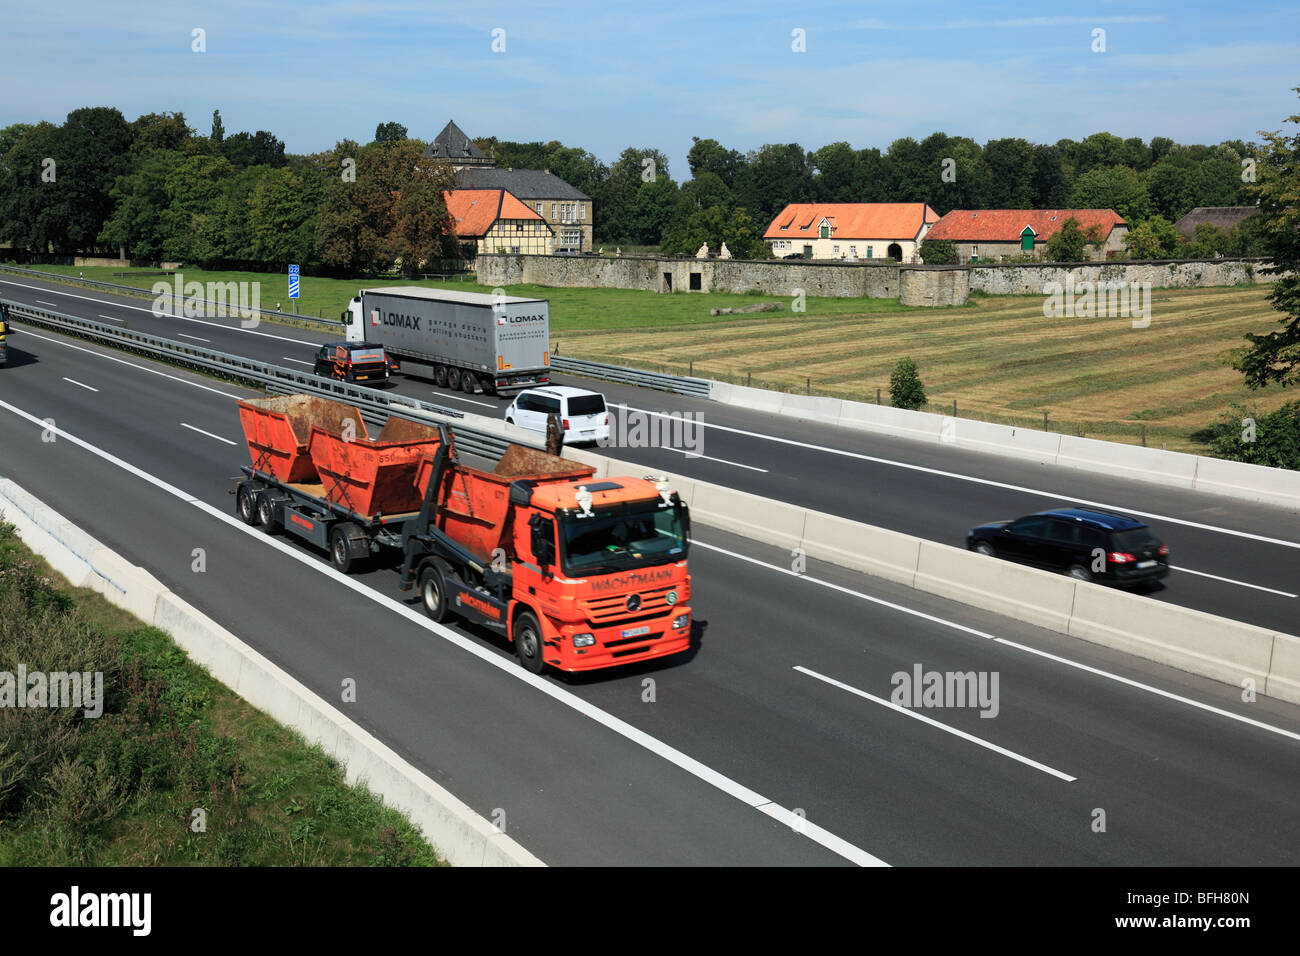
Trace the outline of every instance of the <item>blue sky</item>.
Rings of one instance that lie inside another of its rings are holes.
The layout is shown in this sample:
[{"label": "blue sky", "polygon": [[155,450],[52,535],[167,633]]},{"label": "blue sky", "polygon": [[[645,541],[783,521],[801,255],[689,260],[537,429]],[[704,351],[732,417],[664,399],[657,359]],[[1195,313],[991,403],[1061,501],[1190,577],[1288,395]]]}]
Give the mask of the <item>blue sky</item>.
[{"label": "blue sky", "polygon": [[[324,150],[343,137],[369,142],[377,123],[394,119],[428,140],[452,117],[468,134],[524,141],[558,139],[611,161],[627,146],[656,146],[668,154],[674,178],[687,178],[686,155],[694,136],[711,137],[740,150],[791,140],[809,148],[844,139],[858,149],[939,130],[979,141],[1013,135],[1044,143],[1106,130],[1124,137],[1165,135],[1181,142],[1216,142],[1279,127],[1300,105],[1300,6],[1292,0],[1218,0],[997,3],[914,0],[708,5],[674,2],[423,3],[406,0],[301,3],[185,2],[143,5],[81,1],[20,4],[5,0],[0,50],[5,75],[0,124],[62,119],[77,106],[112,105],[131,119],[146,111],[180,110],[200,133],[207,133],[213,108],[220,108],[227,131],[270,129],[296,154]],[[194,29],[206,30],[206,53],[191,52]],[[1106,52],[1092,52],[1094,29],[1105,30]],[[505,51],[492,52],[493,30],[504,30]],[[794,30],[803,30],[807,51],[793,52]]]}]

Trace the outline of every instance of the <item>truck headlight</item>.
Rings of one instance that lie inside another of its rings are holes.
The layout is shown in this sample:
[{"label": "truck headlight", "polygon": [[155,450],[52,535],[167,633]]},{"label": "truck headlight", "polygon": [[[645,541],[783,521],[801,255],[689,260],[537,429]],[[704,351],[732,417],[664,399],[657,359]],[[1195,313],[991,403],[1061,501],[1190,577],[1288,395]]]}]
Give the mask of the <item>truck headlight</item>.
[{"label": "truck headlight", "polygon": [[678,600],[678,595],[676,589],[668,591],[664,598],[667,605],[671,606],[676,604]]},{"label": "truck headlight", "polygon": [[593,646],[595,642],[594,634],[588,633],[573,635],[573,647],[586,647]]},{"label": "truck headlight", "polygon": [[673,629],[676,630],[688,627],[690,618],[689,614],[678,615],[673,621],[672,624]]}]

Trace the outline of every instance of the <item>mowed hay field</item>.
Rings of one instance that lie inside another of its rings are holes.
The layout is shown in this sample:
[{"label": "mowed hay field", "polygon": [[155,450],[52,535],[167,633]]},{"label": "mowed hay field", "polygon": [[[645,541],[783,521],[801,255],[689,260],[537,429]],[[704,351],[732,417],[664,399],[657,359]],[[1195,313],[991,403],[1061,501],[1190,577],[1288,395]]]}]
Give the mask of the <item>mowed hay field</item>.
[{"label": "mowed hay field", "polygon": [[812,394],[875,402],[878,387],[887,405],[889,374],[899,357],[915,359],[933,411],[950,411],[955,398],[959,417],[1043,428],[1043,412],[1048,411],[1050,430],[1137,443],[1144,423],[1148,445],[1186,451],[1203,450],[1189,437],[1221,416],[1233,401],[1266,411],[1299,396],[1277,388],[1250,392],[1237,372],[1223,362],[1230,351],[1245,345],[1244,333],[1274,331],[1281,316],[1267,300],[1269,285],[1196,289],[1152,290],[1151,326],[1134,330],[1131,318],[1044,318],[1042,297],[984,297],[958,308],[900,310],[865,314],[761,316],[691,327],[564,332],[563,355],[684,374],[694,361],[694,375],[744,384],[751,374],[753,386],[803,392],[810,377]]}]

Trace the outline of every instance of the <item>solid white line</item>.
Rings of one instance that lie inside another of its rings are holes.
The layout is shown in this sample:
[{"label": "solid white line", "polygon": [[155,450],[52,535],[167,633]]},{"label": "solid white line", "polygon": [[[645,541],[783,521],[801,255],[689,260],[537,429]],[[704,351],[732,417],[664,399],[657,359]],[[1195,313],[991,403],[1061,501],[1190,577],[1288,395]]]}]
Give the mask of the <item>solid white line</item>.
[{"label": "solid white line", "polygon": [[[252,329],[234,326],[171,313],[164,313],[160,318],[169,318],[202,324],[231,331],[272,338],[318,348],[320,343],[294,339],[284,336],[256,331]],[[127,309],[144,312],[154,315],[153,310],[149,308],[122,303],[97,299],[92,297],[49,289],[0,279],[1,283],[87,301]],[[51,303],[43,303],[55,308],[59,307]]]},{"label": "solid white line", "polygon": [[433,621],[411,608],[386,597],[282,540],[273,539],[217,508],[70,433],[0,399],[0,406],[39,428],[50,431],[164,491],[196,507],[217,520],[267,546],[271,546],[318,573],[328,576],[339,586],[347,588],[453,644],[503,672],[612,731],[750,807],[791,826],[792,830],[842,857],[862,866],[889,866],[885,862],[667,744],[543,678],[525,671],[514,661],[490,651],[476,641]]},{"label": "solid white line", "polygon": [[[1091,506],[1204,530],[1291,548],[1300,549],[1300,541],[1285,540],[1159,514],[1135,510],[1127,507],[1098,501],[941,470],[874,456],[701,421],[696,421],[697,425],[779,443],[963,481],[1035,495],[1053,500]],[[662,413],[614,403],[613,407],[625,408],[661,417],[670,417]]]},{"label": "solid white line", "polygon": [[314,367],[314,362],[310,362],[296,359],[288,357],[282,357],[282,361],[283,360]]},{"label": "solid white line", "polygon": [[797,664],[793,669],[804,674],[881,705],[897,712],[921,721],[937,728],[1068,782],[1075,782],[1077,778],[978,737],[944,724],[913,710],[883,699]]},{"label": "solid white line", "polygon": [[662,450],[676,452],[684,454],[689,459],[705,459],[763,473],[768,473],[767,469],[757,467],[733,461],[726,460],[667,446],[652,446],[658,447]]},{"label": "solid white line", "polygon": [[237,445],[237,442],[225,438],[183,422],[181,422],[181,426],[204,435],[226,443],[233,446]]},{"label": "solid white line", "polygon": [[211,339],[208,339],[184,333],[175,333],[179,336],[189,338],[203,342],[210,343]]},{"label": "solid white line", "polygon": [[860,592],[776,565],[693,539],[692,546],[705,548],[789,576],[796,577],[814,584],[944,626],[957,631],[994,642],[1139,689],[1204,711],[1299,741],[1300,734],[1176,694],[1129,678],[1044,651],[964,625]]},{"label": "solid white line", "polygon": [[93,355],[97,357],[121,364],[197,388],[237,400],[244,397],[225,392],[201,383],[187,380],[164,372],[160,370],[140,365],[88,348],[72,344],[60,338],[54,338],[30,331],[24,330],[24,336],[37,338],[59,345]]},{"label": "solid white line", "polygon": [[63,380],[67,381],[73,384],[94,392],[98,392],[101,390],[64,376]]},{"label": "solid white line", "polygon": [[104,319],[115,322],[123,322],[123,319],[105,315],[99,313],[98,318]]},{"label": "solid white line", "polygon": [[1275,594],[1289,598],[1297,598],[1297,594],[1274,589],[1245,582],[1190,569],[1185,567],[1171,565],[1171,569],[1236,585]]},{"label": "solid white line", "polygon": [[34,300],[39,304],[43,304],[49,306],[53,308],[58,308],[58,305],[44,300]]},{"label": "solid white line", "polygon": [[484,402],[476,400],[465,398],[458,395],[450,395],[434,390],[430,393],[436,395],[442,398],[456,400],[495,409],[499,407],[492,403]]}]

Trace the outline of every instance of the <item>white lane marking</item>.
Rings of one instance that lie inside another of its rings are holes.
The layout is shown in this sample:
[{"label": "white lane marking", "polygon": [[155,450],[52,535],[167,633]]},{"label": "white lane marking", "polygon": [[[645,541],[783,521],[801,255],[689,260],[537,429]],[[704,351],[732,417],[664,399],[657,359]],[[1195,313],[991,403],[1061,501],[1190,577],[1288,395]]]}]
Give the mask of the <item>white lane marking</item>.
[{"label": "white lane marking", "polygon": [[225,438],[183,422],[180,422],[181,426],[209,437],[233,446],[237,445],[237,442]]},{"label": "white lane marking", "polygon": [[704,459],[726,464],[764,473],[768,473],[767,469],[757,467],[733,461],[721,459],[697,453],[689,452],[683,449],[674,448],[665,446],[657,446],[661,450],[681,453],[688,459]]},{"label": "white lane marking", "polygon": [[184,333],[177,333],[178,336],[183,337],[189,338],[206,343],[210,343],[210,341],[212,340]]},{"label": "white lane marking", "polygon": [[[1300,541],[1280,539],[1155,513],[1139,511],[1126,507],[1023,486],[946,471],[815,444],[699,421],[701,426],[784,444],[963,481],[1035,495],[1058,501],[1070,502],[1138,516],[1291,548],[1300,549]],[[665,414],[635,407],[611,403],[615,407],[625,408],[661,417],[670,417]]]},{"label": "white lane marking", "polygon": [[1171,569],[1236,585],[1266,592],[1290,598],[1295,598],[1300,595],[1224,577],[1190,569],[1185,567],[1171,565]]},{"label": "white lane marking", "polygon": [[495,409],[500,407],[492,403],[484,402],[467,398],[457,395],[451,395],[439,392],[435,390],[430,393],[436,395],[442,398],[456,400]]},{"label": "white lane marking", "polygon": [[281,360],[293,362],[299,364],[310,366],[314,367],[314,362],[305,361],[284,356]]},{"label": "white lane marking", "polygon": [[[315,348],[319,348],[321,343],[294,339],[287,337],[236,326],[232,326],[172,313],[164,313],[160,318],[169,318],[202,324],[226,330],[277,339]],[[87,296],[48,289],[0,279],[0,283],[92,302],[103,305],[110,305],[121,308],[144,312],[154,315],[153,309],[129,304],[102,300]],[[59,307],[51,303],[43,303],[55,308]]]},{"label": "white lane marking", "polygon": [[164,372],[160,370],[140,365],[88,348],[72,344],[64,340],[25,330],[24,337],[33,337],[72,349],[88,353],[97,357],[121,364],[197,388],[237,400],[246,397],[228,393],[201,383],[187,380]]},{"label": "white lane marking", "polygon": [[98,318],[104,319],[115,322],[123,322],[124,320],[120,318],[115,317],[102,314],[98,314]]},{"label": "white lane marking", "polygon": [[43,304],[49,306],[53,308],[58,308],[58,305],[44,300],[34,300],[39,304]]},{"label": "white lane marking", "polygon": [[913,718],[982,747],[1003,755],[1067,782],[1075,782],[1077,778],[1027,757],[955,728],[951,727],[913,710],[883,699],[800,665],[795,665],[794,670]]},{"label": "white lane marking", "polygon": [[93,392],[98,392],[101,390],[64,376],[63,380]]},{"label": "white lane marking", "polygon": [[543,678],[524,671],[514,660],[496,655],[476,641],[433,621],[411,608],[388,598],[281,540],[274,539],[175,486],[74,435],[0,399],[0,406],[43,430],[49,430],[123,470],[196,507],[217,520],[276,549],[309,568],[333,579],[338,586],[347,588],[481,659],[510,677],[524,683],[746,805],[789,826],[794,831],[859,866],[888,866],[889,864],[671,746]]},{"label": "white lane marking", "polygon": [[1211,713],[1299,741],[1300,734],[1176,694],[1129,678],[1044,651],[1008,639],[857,591],[792,570],[693,539],[692,546],[701,547],[836,591],[965,633],[1054,661],[1063,665],[1105,678]]}]

